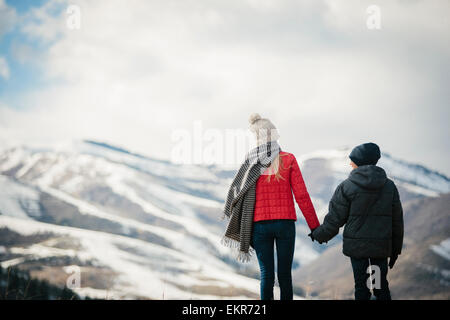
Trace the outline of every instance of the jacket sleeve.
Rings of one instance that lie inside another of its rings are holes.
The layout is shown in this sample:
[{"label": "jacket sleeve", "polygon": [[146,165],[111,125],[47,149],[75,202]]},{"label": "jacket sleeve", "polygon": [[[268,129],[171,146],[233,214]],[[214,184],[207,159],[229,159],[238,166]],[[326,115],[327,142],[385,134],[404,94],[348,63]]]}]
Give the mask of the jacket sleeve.
[{"label": "jacket sleeve", "polygon": [[310,197],[303,179],[299,166],[295,157],[294,156],[291,164],[290,177],[290,184],[296,201],[302,213],[305,218],[308,225],[311,230],[317,228],[320,224]]},{"label": "jacket sleeve", "polygon": [[396,186],[394,192],[394,197],[392,207],[392,255],[399,255],[401,252],[403,244],[404,229],[403,218],[403,212],[399,194]]},{"label": "jacket sleeve", "polygon": [[326,242],[330,240],[338,234],[340,228],[346,223],[348,219],[350,206],[350,202],[344,193],[343,188],[343,183],[341,183],[335,191],[329,204],[329,213],[325,216],[323,224],[315,230],[312,234],[314,238],[320,242]]}]

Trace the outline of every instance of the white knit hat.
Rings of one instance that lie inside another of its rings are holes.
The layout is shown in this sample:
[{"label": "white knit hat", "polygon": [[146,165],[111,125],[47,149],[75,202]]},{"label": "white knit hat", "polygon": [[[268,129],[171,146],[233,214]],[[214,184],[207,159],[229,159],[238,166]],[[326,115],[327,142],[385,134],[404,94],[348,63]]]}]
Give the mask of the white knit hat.
[{"label": "white knit hat", "polygon": [[257,141],[257,145],[265,144],[270,141],[275,141],[279,139],[279,134],[277,129],[269,119],[263,118],[257,113],[254,113],[249,116],[250,129],[255,135]]}]

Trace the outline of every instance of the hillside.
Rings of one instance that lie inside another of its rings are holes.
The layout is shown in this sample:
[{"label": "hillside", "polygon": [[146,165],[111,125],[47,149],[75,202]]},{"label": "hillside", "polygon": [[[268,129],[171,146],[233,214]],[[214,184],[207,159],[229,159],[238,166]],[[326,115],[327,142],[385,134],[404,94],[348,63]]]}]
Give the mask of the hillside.
[{"label": "hillside", "polygon": [[[82,286],[75,291],[81,296],[118,299],[137,298],[164,299],[234,299],[259,297],[259,268],[255,258],[247,265],[236,263],[231,250],[219,244],[227,222],[220,220],[224,196],[235,171],[215,166],[181,165],[140,155],[105,143],[92,141],[74,141],[57,148],[36,148],[21,146],[0,151],[0,187],[3,191],[0,195],[0,262],[3,267],[16,266],[60,286],[68,276],[64,268],[70,265],[80,266],[82,273]],[[297,157],[314,204],[321,219],[326,212],[328,202],[334,189],[349,173],[348,149],[337,149],[318,152]],[[450,191],[450,179],[432,170],[384,154],[380,163],[398,186],[404,203],[419,203]],[[302,270],[329,254],[327,248],[311,242],[307,235],[309,231],[301,214],[298,210],[298,217],[294,270]],[[294,290],[298,298],[304,294],[304,282],[299,281]],[[337,236],[329,245],[340,245],[341,237]],[[448,226],[448,221],[442,221],[443,225]]]}]

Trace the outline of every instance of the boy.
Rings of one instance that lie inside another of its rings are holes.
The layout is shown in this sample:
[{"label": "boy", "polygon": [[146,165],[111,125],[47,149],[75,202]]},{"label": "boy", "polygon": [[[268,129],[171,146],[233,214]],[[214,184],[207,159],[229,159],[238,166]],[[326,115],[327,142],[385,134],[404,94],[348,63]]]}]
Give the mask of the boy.
[{"label": "boy", "polygon": [[343,235],[343,254],[350,257],[355,281],[355,300],[369,300],[372,296],[367,282],[369,275],[368,266],[372,266],[371,271],[375,276],[379,275],[381,279],[375,279],[374,296],[380,300],[391,300],[387,279],[388,265],[388,257],[391,270],[398,256],[401,252],[403,241],[403,213],[398,191],[393,181],[387,178],[385,171],[376,165],[381,155],[379,147],[373,143],[367,143],[355,147],[349,156],[353,169],[348,178],[339,185],[335,191],[329,205],[329,213],[325,216],[323,224],[312,231],[311,238],[321,243],[328,241],[338,234],[340,228],[345,224]]}]

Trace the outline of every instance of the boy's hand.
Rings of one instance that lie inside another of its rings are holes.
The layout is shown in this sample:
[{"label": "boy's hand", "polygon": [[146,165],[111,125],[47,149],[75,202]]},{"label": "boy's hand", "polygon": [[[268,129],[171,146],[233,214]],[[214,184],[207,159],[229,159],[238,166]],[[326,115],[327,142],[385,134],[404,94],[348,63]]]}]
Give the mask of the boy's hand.
[{"label": "boy's hand", "polygon": [[318,229],[317,228],[317,227],[313,229],[311,229],[311,231],[308,235],[311,239],[313,243],[315,239],[317,241],[314,237],[313,234],[314,230]]},{"label": "boy's hand", "polygon": [[390,257],[389,261],[389,265],[390,269],[392,269],[398,257],[398,255],[393,255],[395,256]]},{"label": "boy's hand", "polygon": [[[319,239],[314,238],[313,234],[314,230],[318,229],[316,228],[314,229],[313,230],[312,228],[311,233],[308,234],[308,235],[314,243],[314,241],[316,241],[320,244],[322,244],[325,242],[321,241],[317,240]],[[325,243],[327,243],[326,241]]]}]

